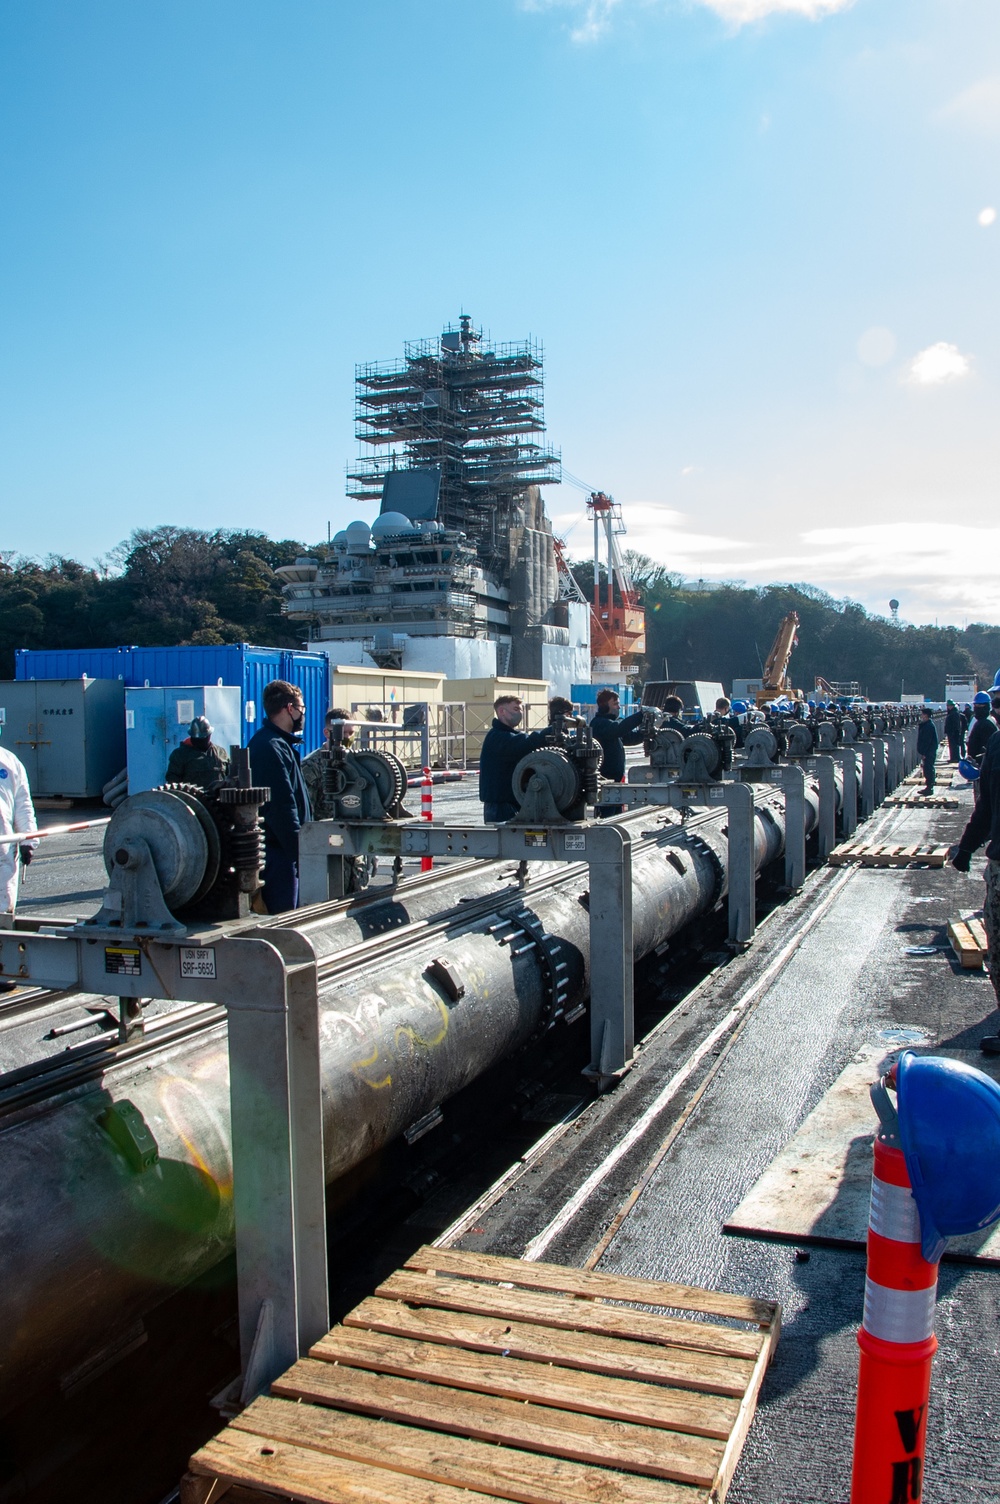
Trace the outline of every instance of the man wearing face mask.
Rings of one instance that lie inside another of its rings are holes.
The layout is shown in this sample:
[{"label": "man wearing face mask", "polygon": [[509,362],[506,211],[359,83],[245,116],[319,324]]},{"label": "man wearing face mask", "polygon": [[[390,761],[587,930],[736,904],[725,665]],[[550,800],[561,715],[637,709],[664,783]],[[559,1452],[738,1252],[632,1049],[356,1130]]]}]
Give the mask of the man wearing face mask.
[{"label": "man wearing face mask", "polygon": [[[644,712],[640,710],[624,718],[620,718],[620,701],[617,692],[604,688],[597,694],[597,714],[589,723],[594,736],[602,749],[601,777],[605,780],[620,783],[624,782],[626,767],[625,747],[641,743],[644,738]],[[623,812],[625,806],[603,806],[597,810],[597,818],[606,818]]]},{"label": "man wearing face mask", "polygon": [[190,725],[188,738],[171,752],[166,771],[165,779],[166,783],[190,783],[206,789],[229,776],[229,755],[212,742],[213,728],[204,716],[194,717]]},{"label": "man wearing face mask", "polygon": [[514,817],[518,808],[513,795],[512,776],[517,763],[529,752],[544,743],[546,732],[525,733],[517,729],[523,717],[522,702],[518,696],[504,695],[494,701],[495,717],[484,741],[480,756],[479,796],[484,806],[484,822],[489,823],[503,823]]},{"label": "man wearing face mask", "polygon": [[263,706],[268,721],[251,739],[248,746],[253,785],[270,788],[270,797],[262,810],[265,841],[265,865],[263,871],[263,901],[268,914],[283,913],[298,906],[298,845],[301,826],[311,819],[310,805],[301,769],[299,747],[305,715],[304,699],[299,688],[285,681],[275,679],[263,690]]}]

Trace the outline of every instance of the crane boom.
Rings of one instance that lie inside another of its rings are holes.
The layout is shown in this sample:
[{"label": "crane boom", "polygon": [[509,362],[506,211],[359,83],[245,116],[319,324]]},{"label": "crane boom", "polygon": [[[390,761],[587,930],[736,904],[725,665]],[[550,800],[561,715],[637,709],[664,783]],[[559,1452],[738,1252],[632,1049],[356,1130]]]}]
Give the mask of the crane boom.
[{"label": "crane boom", "polygon": [[797,632],[799,625],[798,612],[792,611],[782,619],[764,667],[762,678],[762,688],[758,698],[758,703],[771,699],[777,694],[794,694],[787,676],[791,654],[798,641]]}]

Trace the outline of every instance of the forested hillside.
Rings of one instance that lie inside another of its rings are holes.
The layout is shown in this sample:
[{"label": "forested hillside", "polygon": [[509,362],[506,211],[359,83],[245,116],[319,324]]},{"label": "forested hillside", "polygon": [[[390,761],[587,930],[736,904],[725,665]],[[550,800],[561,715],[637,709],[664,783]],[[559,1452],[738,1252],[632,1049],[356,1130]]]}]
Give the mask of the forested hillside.
[{"label": "forested hillside", "polygon": [[[12,677],[15,648],[249,642],[295,647],[303,634],[282,615],[280,584],[273,570],[304,552],[323,553],[296,540],[273,541],[261,533],[223,530],[209,532],[167,526],[137,531],[97,568],[54,556],[43,563],[0,555],[0,677]],[[752,588],[737,585],[691,590],[650,559],[634,555],[629,558],[647,606],[648,649],[643,668],[646,676],[661,677],[665,658],[670,677],[715,679],[730,687],[733,678],[758,674],[782,615],[794,608],[801,618],[800,641],[792,660],[793,682],[810,690],[817,673],[831,680],[857,680],[872,698],[891,698],[904,692],[941,696],[946,673],[977,672],[981,682],[991,682],[1000,661],[1000,627],[977,624],[964,629],[898,625],[805,585]],[[581,564],[575,572],[589,586],[593,566]]]}]

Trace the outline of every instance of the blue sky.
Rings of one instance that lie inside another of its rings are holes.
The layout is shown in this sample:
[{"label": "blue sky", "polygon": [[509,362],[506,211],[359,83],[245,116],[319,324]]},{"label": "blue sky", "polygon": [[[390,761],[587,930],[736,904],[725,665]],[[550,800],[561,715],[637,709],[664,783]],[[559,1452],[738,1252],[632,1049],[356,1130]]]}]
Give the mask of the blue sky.
[{"label": "blue sky", "polygon": [[[405,339],[431,335],[465,309],[501,340],[535,335],[546,345],[549,434],[569,469],[622,502],[631,543],[687,576],[807,580],[880,609],[895,594],[908,620],[999,620],[1000,314],[1000,9],[995,0],[348,0],[0,0],[0,490],[3,551],[99,557],[138,525],[249,526],[315,540],[356,513],[344,496],[344,468],[353,455],[353,363],[397,356]],[[567,485],[548,491],[549,513],[583,553],[582,494]]]}]

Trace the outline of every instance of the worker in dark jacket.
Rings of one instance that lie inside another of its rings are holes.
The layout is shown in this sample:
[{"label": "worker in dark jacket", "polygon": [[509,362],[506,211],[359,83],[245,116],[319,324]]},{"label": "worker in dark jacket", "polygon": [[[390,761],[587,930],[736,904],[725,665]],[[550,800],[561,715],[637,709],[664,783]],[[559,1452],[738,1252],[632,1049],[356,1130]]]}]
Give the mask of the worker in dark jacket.
[{"label": "worker in dark jacket", "polygon": [[986,692],[978,692],[973,703],[973,720],[967,736],[967,755],[970,760],[978,762],[985,751],[988,743],[997,730],[997,723],[991,714],[991,698]]},{"label": "worker in dark jacket", "polygon": [[[988,947],[987,964],[997,1003],[1000,1008],[1000,736],[993,736],[988,743],[981,768],[979,781],[979,798],[958,845],[951,852],[952,865],[960,872],[968,872],[972,855],[985,842],[987,859],[985,875],[986,889],[983,911]],[[989,1053],[1000,1054],[1000,1033],[981,1038],[980,1047]]]},{"label": "worker in dark jacket", "polygon": [[928,796],[933,793],[935,782],[935,765],[939,741],[936,729],[933,722],[931,710],[925,706],[921,712],[921,719],[917,735],[917,751],[921,761],[925,782],[924,795]]},{"label": "worker in dark jacket", "polygon": [[494,701],[495,717],[483,743],[480,756],[479,783],[479,797],[484,806],[485,823],[503,823],[513,818],[519,808],[513,794],[512,775],[517,764],[527,753],[544,743],[546,732],[525,733],[517,729],[523,718],[522,700],[515,695],[502,695]]},{"label": "worker in dark jacket", "polygon": [[166,783],[188,783],[207,789],[228,777],[229,771],[229,755],[213,743],[212,738],[214,729],[204,716],[194,717],[190,725],[188,738],[172,751],[167,766],[165,778]]},{"label": "worker in dark jacket", "polygon": [[[644,738],[645,717],[642,710],[624,718],[620,717],[620,698],[613,690],[601,690],[597,697],[597,714],[590,723],[591,731],[604,752],[600,771],[603,780],[618,783],[624,782],[626,765],[625,746],[640,744]],[[622,812],[625,806],[601,806],[596,812],[598,818],[606,818]]]},{"label": "worker in dark jacket", "polygon": [[305,715],[304,700],[300,689],[285,681],[275,680],[264,687],[263,706],[268,719],[265,724],[250,740],[248,748],[254,786],[270,788],[270,796],[262,811],[265,840],[265,864],[263,872],[263,900],[268,914],[283,913],[298,906],[298,839],[301,826],[312,818],[301,769],[299,747]]},{"label": "worker in dark jacket", "polygon": [[692,728],[681,719],[684,708],[683,700],[678,695],[670,695],[664,700],[662,708],[663,713],[659,725],[659,729],[667,728],[676,730],[682,735],[686,737]]},{"label": "worker in dark jacket", "polygon": [[949,699],[947,705],[944,726],[944,734],[947,739],[949,748],[949,760],[952,764],[959,760],[964,739],[964,727],[961,716],[955,703]]}]

